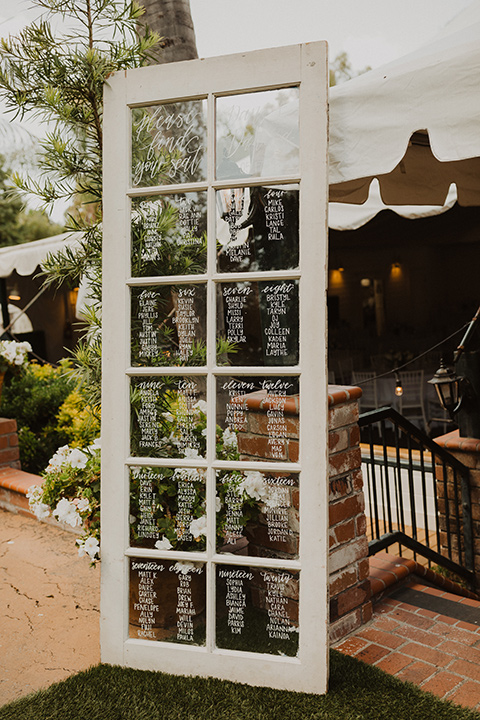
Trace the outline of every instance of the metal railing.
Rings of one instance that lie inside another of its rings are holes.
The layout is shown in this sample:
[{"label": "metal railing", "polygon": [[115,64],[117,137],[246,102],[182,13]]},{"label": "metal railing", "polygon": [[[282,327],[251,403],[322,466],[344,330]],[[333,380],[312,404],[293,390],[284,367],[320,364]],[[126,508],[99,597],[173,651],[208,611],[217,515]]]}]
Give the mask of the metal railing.
[{"label": "metal railing", "polygon": [[403,548],[409,548],[415,560],[417,555],[456,574],[473,588],[475,583],[474,566],[474,545],[469,478],[469,469],[451,454],[428,437],[418,428],[392,408],[386,407],[359,415],[367,524],[367,533],[369,537],[369,556],[398,543],[400,555]]}]

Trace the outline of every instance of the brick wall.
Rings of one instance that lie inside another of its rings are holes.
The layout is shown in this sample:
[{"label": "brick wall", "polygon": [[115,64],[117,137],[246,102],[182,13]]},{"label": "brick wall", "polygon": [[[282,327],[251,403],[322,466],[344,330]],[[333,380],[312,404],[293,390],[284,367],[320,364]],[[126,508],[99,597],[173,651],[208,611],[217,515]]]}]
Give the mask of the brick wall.
[{"label": "brick wall", "polygon": [[16,420],[0,418],[0,468],[9,467],[20,469],[19,450],[18,444],[17,425]]},{"label": "brick wall", "polygon": [[369,574],[368,546],[364,508],[363,482],[361,470],[360,439],[358,424],[358,400],[361,395],[360,388],[329,386],[329,528],[330,615],[330,639],[335,642],[368,621],[372,615]]},{"label": "brick wall", "polygon": [[[461,462],[470,469],[469,477],[470,481],[470,494],[472,506],[472,525],[474,541],[474,555],[476,578],[476,590],[480,593],[480,439],[460,437],[458,429],[440,437],[435,438],[435,442],[449,451]],[[439,510],[441,533],[441,542],[446,548],[447,542],[444,494],[443,467],[438,467],[436,473],[439,498]],[[447,470],[447,481],[446,485],[448,497],[452,502],[455,497],[453,482],[453,474]],[[453,548],[453,559],[458,560],[456,540],[453,536],[452,540]],[[451,517],[451,523],[455,523],[455,517]],[[450,513],[453,513],[450,506]]]},{"label": "brick wall", "polygon": [[[359,441],[358,414],[358,400],[361,395],[361,388],[329,386],[329,465],[330,525],[329,534],[330,556],[330,635],[333,643],[371,619],[372,611],[370,597],[369,566]],[[270,407],[264,393],[253,393],[240,399],[245,412],[245,429],[237,434],[239,451],[243,459],[272,459],[297,461],[299,444],[298,396],[287,397],[283,404],[283,414],[285,418],[285,437],[282,442],[269,443],[268,420],[267,412]],[[260,523],[256,537],[252,538],[259,554],[268,554],[270,547],[265,532],[261,541],[262,527]],[[292,510],[298,509],[298,501],[292,503]],[[264,552],[259,546],[263,542]],[[326,481],[319,477],[318,482]]]}]

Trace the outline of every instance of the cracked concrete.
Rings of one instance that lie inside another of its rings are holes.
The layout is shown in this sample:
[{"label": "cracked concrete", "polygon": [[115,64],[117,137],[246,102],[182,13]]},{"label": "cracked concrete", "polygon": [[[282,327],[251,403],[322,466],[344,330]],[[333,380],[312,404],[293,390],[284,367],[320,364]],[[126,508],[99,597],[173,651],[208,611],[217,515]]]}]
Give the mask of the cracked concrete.
[{"label": "cracked concrete", "polygon": [[50,685],[100,662],[99,633],[99,596],[100,568],[90,568],[88,558],[79,558],[75,546],[75,536],[60,529],[27,517],[0,510],[0,652],[0,705]]}]

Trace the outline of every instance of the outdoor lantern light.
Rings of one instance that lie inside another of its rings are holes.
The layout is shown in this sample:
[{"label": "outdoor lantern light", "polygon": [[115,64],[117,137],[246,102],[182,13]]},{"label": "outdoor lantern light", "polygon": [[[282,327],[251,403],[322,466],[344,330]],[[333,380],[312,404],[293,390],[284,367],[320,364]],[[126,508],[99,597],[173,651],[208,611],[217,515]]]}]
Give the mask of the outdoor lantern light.
[{"label": "outdoor lantern light", "polygon": [[461,378],[457,376],[455,372],[449,368],[445,367],[442,359],[440,363],[440,367],[435,374],[428,382],[434,386],[438,396],[441,405],[448,413],[452,419],[459,406],[459,385]]}]

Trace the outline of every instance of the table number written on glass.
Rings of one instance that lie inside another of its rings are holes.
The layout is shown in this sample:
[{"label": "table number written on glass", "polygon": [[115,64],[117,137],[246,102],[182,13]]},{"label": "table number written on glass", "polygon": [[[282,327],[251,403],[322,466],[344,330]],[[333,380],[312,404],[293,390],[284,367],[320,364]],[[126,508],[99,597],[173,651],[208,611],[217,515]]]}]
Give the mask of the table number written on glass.
[{"label": "table number written on glass", "polygon": [[133,638],[191,644],[204,644],[205,636],[205,571],[202,563],[145,560],[132,558],[130,570],[130,609],[129,636]]},{"label": "table number written on glass", "polygon": [[130,546],[162,550],[203,551],[205,547],[205,529],[206,525],[205,502],[205,470],[201,468],[161,468],[132,466],[130,474]]},{"label": "table number written on glass", "polygon": [[222,553],[242,552],[254,556],[298,558],[299,546],[299,475],[282,472],[276,473],[264,473],[257,471],[217,471],[217,552]]},{"label": "table number written on glass", "polygon": [[[260,377],[245,379],[227,376],[217,380],[217,423],[224,433],[223,438],[231,449],[237,451],[239,455],[230,459],[260,459],[284,461],[288,460],[297,461],[299,434],[299,406],[298,402],[299,382],[298,376]],[[217,446],[217,455],[219,459],[228,459],[220,453],[222,445]]]},{"label": "table number written on glass", "polygon": [[217,627],[216,638],[218,647],[230,649],[294,656],[298,653],[298,609],[299,585],[298,574],[283,571],[259,568],[219,565],[217,572]]},{"label": "table number written on glass", "polygon": [[154,358],[158,356],[159,352],[159,345],[156,327],[159,315],[157,307],[158,303],[159,294],[153,290],[142,290],[138,298],[138,319],[141,323],[141,329],[139,333],[139,356],[146,358]]},{"label": "table number written on glass", "polygon": [[131,214],[131,268],[133,277],[148,276],[152,277],[173,275],[198,274],[206,271],[206,192],[191,192],[141,198],[133,198]]},{"label": "table number written on glass", "polygon": [[228,360],[231,365],[294,365],[298,363],[299,355],[299,291],[298,280],[273,280],[269,282],[248,282],[222,283],[220,293],[217,299],[217,326],[224,329],[225,339],[235,346],[234,352],[228,353]]},{"label": "table number written on glass", "polygon": [[249,295],[253,292],[253,288],[249,285],[235,286],[231,285],[222,289],[223,297],[226,310],[226,317],[227,341],[233,343],[245,343],[247,339],[245,331],[244,320],[244,313],[247,303]]},{"label": "table number written on glass", "polygon": [[133,366],[151,366],[189,364],[204,364],[206,301],[206,285],[188,285],[170,286],[172,285],[135,287],[131,291],[132,304],[131,319],[131,358]]},{"label": "table number written on glass", "polygon": [[247,570],[222,568],[218,570],[219,578],[224,579],[226,587],[225,604],[228,612],[227,625],[233,635],[240,635],[245,627],[245,612],[247,596],[244,587],[244,580],[253,580],[253,574]]},{"label": "table number written on glass", "polygon": [[205,432],[206,422],[206,383],[203,377],[190,377],[165,376],[161,378],[133,377],[131,381],[131,449],[133,455],[170,458],[193,457],[203,457],[206,444]]},{"label": "table number written on glass", "polygon": [[288,322],[291,315],[294,293],[299,291],[295,281],[269,283],[261,288],[263,306],[265,310],[267,322],[264,328],[265,340],[265,354],[267,359],[275,357],[284,358],[291,354],[292,345],[290,338],[293,329]]}]

